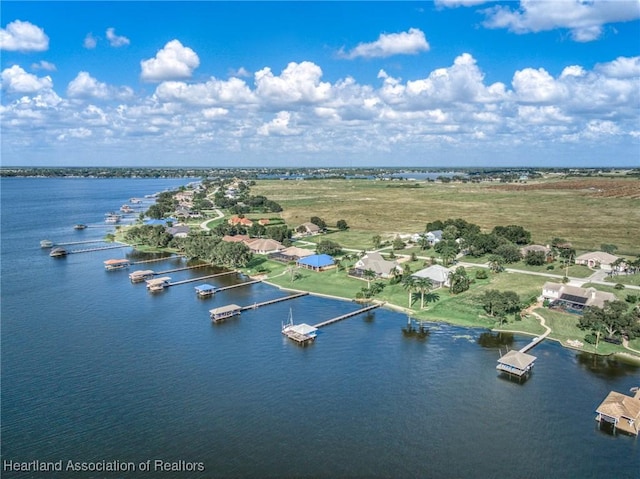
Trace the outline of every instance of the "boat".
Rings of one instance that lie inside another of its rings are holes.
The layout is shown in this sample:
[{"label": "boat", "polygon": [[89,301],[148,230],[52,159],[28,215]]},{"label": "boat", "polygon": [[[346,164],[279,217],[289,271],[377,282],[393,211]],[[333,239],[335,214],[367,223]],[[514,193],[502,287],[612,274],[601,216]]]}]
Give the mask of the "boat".
[{"label": "boat", "polygon": [[50,240],[41,240],[40,243],[41,248],[50,248],[53,246],[53,242]]},{"label": "boat", "polygon": [[137,204],[141,203],[142,200],[138,198],[131,198],[130,201],[132,204]]},{"label": "boat", "polygon": [[87,225],[83,224],[76,224],[75,226],[74,224],[74,229],[79,230],[83,230],[87,228]]},{"label": "boat", "polygon": [[134,209],[132,207],[127,204],[123,204],[120,209],[121,212],[126,213],[133,213],[134,211]]},{"label": "boat", "polygon": [[63,257],[67,255],[68,253],[66,249],[62,247],[56,247],[51,250],[50,255],[52,257]]},{"label": "boat", "polygon": [[305,345],[314,341],[317,335],[318,329],[305,323],[297,324],[297,325],[293,323],[293,317],[291,307],[290,309],[288,322],[282,324],[282,334],[302,345]]}]

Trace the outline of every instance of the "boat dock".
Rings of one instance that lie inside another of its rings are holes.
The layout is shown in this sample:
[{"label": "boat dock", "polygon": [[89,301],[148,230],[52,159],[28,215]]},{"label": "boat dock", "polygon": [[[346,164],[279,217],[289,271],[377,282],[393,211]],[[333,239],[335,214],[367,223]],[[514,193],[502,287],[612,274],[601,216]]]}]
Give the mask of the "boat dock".
[{"label": "boat dock", "polygon": [[[175,286],[183,284],[186,284],[203,280],[230,274],[235,272],[234,270],[233,272],[229,272],[219,273],[214,274],[196,278],[192,278],[184,280],[168,283],[167,287],[168,286]],[[241,283],[242,286],[246,283]],[[159,273],[153,273],[156,274],[161,274]]]},{"label": "boat dock", "polygon": [[98,243],[102,243],[106,242],[105,239],[97,239],[93,240],[87,240],[79,241],[65,242],[55,243],[52,245],[57,246],[63,246],[76,245],[83,244]]},{"label": "boat dock", "polygon": [[266,301],[259,303],[255,303],[252,305],[245,306],[240,308],[240,311],[243,311],[252,309],[256,309],[260,307],[269,305],[277,303],[284,301],[295,299],[310,294],[307,292],[303,292],[301,293],[295,294]]},{"label": "boat dock", "polygon": [[117,245],[113,245],[101,247],[73,250],[67,251],[68,254],[82,253],[98,251],[114,249],[119,248],[130,247],[129,245],[125,244],[119,244]]},{"label": "boat dock", "polygon": [[260,281],[262,280],[254,280],[246,282],[245,282],[232,285],[218,288],[215,289],[215,293],[221,292],[227,290],[235,288],[249,285],[262,282]]},{"label": "boat dock", "polygon": [[180,258],[185,258],[182,256],[167,256],[169,257],[155,258],[153,259],[136,261],[131,263],[133,265],[150,263],[163,261]]},{"label": "boat dock", "polygon": [[325,321],[314,325],[314,328],[318,329],[323,327],[337,322],[363,313],[380,307],[382,304],[374,304],[355,311],[339,316]]},{"label": "boat dock", "polygon": [[[196,266],[190,266],[172,269],[158,272],[154,273],[156,275],[162,275],[180,271],[184,271],[187,270],[200,268],[208,266],[212,266],[212,265],[208,263],[203,263],[205,264],[194,265]],[[233,272],[227,272],[229,273],[223,273],[225,274],[229,274]]]}]

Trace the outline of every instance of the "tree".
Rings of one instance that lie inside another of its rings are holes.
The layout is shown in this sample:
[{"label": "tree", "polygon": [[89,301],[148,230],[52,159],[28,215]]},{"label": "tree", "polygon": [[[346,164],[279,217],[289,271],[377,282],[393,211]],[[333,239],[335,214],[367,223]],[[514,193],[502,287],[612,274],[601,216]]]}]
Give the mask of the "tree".
[{"label": "tree", "polygon": [[421,293],[421,309],[423,309],[424,305],[425,293],[428,293],[433,286],[433,281],[429,278],[424,277],[420,277],[416,279],[415,284],[416,289]]},{"label": "tree", "polygon": [[376,274],[374,270],[370,269],[366,269],[363,273],[364,278],[367,282],[367,289],[370,289],[371,285],[370,284],[371,280],[375,279],[377,275]]},{"label": "tree", "polygon": [[336,226],[339,230],[343,231],[348,229],[349,228],[346,221],[343,219],[337,221]]},{"label": "tree", "polygon": [[393,241],[392,245],[392,249],[395,250],[402,250],[406,246],[402,239],[400,237],[396,237]]},{"label": "tree", "polygon": [[470,284],[470,280],[467,274],[466,269],[462,266],[458,266],[455,271],[451,272],[449,277],[450,285],[450,292],[453,294],[458,294],[463,292],[469,289]]},{"label": "tree", "polygon": [[380,235],[374,235],[372,238],[373,248],[375,249],[379,249],[381,245],[382,239]]},{"label": "tree", "polygon": [[525,256],[524,260],[525,264],[532,266],[540,266],[545,264],[546,260],[546,254],[542,251],[528,251]]},{"label": "tree", "polygon": [[600,248],[601,250],[602,251],[610,254],[614,254],[614,252],[619,248],[614,244],[601,244]]},{"label": "tree", "polygon": [[417,243],[421,251],[422,250],[426,250],[429,248],[430,244],[428,238],[422,235],[420,235],[418,240]]},{"label": "tree", "polygon": [[314,216],[310,218],[310,222],[318,226],[321,230],[325,230],[327,226],[325,221],[321,218],[316,216]]},{"label": "tree", "polygon": [[525,245],[531,243],[531,233],[523,228],[522,226],[514,225],[510,225],[506,226],[495,226],[492,232],[498,236],[505,238],[511,242],[520,245]]},{"label": "tree", "polygon": [[598,338],[602,331],[606,332],[607,338],[612,339],[617,335],[634,334],[638,325],[636,320],[633,314],[626,314],[628,307],[623,301],[616,300],[612,301],[605,301],[602,308],[594,306],[586,308],[580,320],[578,325],[581,329],[593,332]]},{"label": "tree", "polygon": [[504,258],[504,262],[508,264],[518,262],[521,258],[521,254],[519,248],[513,244],[507,243],[498,247],[494,252],[495,254],[499,255]]},{"label": "tree", "polygon": [[451,260],[455,258],[459,251],[459,246],[455,240],[442,240],[435,245],[434,250],[439,253],[442,258],[444,265],[448,265]]},{"label": "tree", "polygon": [[414,290],[416,287],[416,278],[410,275],[408,275],[403,278],[402,282],[403,286],[404,289],[408,290],[409,298],[409,307],[411,307],[412,303],[412,294]]},{"label": "tree", "polygon": [[323,240],[318,243],[316,250],[317,254],[326,254],[332,256],[334,256],[342,254],[342,250],[341,246],[337,243],[329,240]]}]

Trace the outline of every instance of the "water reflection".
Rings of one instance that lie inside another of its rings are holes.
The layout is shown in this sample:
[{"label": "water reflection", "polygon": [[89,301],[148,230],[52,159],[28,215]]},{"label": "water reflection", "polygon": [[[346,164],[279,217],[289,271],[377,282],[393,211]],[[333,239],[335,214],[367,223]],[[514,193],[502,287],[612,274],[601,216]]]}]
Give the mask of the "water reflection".
[{"label": "water reflection", "polygon": [[430,331],[425,322],[419,321],[415,321],[408,317],[408,321],[406,326],[402,328],[403,336],[409,338],[413,338],[422,341],[426,340],[430,336]]},{"label": "water reflection", "polygon": [[638,374],[640,368],[636,364],[623,362],[622,358],[618,358],[611,356],[605,356],[595,355],[584,352],[580,352],[576,354],[576,359],[578,364],[591,372],[604,377],[620,377],[628,375]]},{"label": "water reflection", "polygon": [[481,333],[477,341],[479,345],[485,348],[492,348],[492,349],[503,346],[511,346],[514,341],[514,336],[512,333],[496,332],[498,333],[490,332]]}]

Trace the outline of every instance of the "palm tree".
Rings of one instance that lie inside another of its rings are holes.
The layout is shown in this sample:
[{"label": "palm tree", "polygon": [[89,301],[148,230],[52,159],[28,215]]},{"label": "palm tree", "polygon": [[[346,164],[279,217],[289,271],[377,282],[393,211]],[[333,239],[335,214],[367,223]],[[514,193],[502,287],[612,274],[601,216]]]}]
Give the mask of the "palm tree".
[{"label": "palm tree", "polygon": [[406,275],[408,276],[405,276],[402,282],[403,286],[409,293],[409,307],[411,307],[412,301],[412,295],[413,291],[416,287],[416,278],[410,275]]},{"label": "palm tree", "polygon": [[336,268],[336,275],[342,268],[343,270],[343,266],[342,261],[344,260],[339,259],[335,258],[337,259],[334,259],[334,264]]},{"label": "palm tree", "polygon": [[416,289],[420,291],[421,295],[421,309],[424,309],[424,304],[425,292],[427,292],[433,287],[433,283],[431,279],[426,277],[420,277],[415,280],[415,285]]},{"label": "palm tree", "polygon": [[489,258],[488,265],[492,272],[497,273],[498,273],[504,270],[502,257],[498,255],[491,255]]},{"label": "palm tree", "polygon": [[363,276],[367,281],[367,288],[370,289],[370,284],[371,280],[375,279],[377,275],[372,269],[367,269],[363,272]]}]

